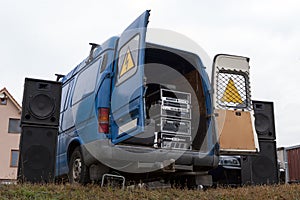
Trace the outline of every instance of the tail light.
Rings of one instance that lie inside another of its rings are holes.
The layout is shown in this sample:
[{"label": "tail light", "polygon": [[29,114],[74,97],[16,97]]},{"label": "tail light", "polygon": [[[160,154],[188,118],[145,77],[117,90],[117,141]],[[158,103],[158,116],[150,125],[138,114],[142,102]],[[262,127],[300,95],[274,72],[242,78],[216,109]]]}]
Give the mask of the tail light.
[{"label": "tail light", "polygon": [[99,108],[98,111],[98,132],[105,133],[109,133],[109,109],[107,108]]}]

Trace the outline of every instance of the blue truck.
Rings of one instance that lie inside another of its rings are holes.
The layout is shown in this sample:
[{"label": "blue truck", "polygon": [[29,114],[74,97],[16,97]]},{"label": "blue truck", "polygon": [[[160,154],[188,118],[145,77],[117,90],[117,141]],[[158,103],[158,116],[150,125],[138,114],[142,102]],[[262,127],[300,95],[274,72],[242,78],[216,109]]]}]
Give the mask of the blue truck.
[{"label": "blue truck", "polygon": [[[63,83],[57,151],[56,172],[56,177],[67,177],[71,183],[86,183],[90,181],[104,181],[105,177],[116,178],[122,178],[134,183],[160,181],[167,183],[193,186],[200,185],[209,185],[213,182],[208,171],[218,165],[220,150],[217,127],[215,120],[213,91],[213,87],[200,56],[191,52],[146,41],[147,27],[150,11],[146,11],[129,25],[120,36],[112,37],[100,45],[92,44],[89,56],[61,79]],[[228,100],[227,96],[229,91],[225,91],[227,99],[222,99],[234,105],[248,99],[247,95],[238,97],[238,100]],[[232,57],[225,55],[221,55],[214,60],[216,65],[221,56],[225,60]],[[247,64],[249,60],[241,57]]]}]

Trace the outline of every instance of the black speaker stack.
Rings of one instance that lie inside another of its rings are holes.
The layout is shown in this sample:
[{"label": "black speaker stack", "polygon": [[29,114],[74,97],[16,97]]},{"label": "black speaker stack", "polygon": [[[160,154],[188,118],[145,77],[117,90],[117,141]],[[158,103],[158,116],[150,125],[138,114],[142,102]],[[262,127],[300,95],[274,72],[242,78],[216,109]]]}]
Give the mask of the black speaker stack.
[{"label": "black speaker stack", "polygon": [[277,159],[276,142],[275,126],[274,117],[274,109],[273,102],[259,101],[252,101],[254,110],[255,124],[256,133],[257,133],[260,150],[259,155],[243,156],[241,158],[241,179],[243,185],[254,185],[273,184],[277,184],[279,181],[279,172]]},{"label": "black speaker stack", "polygon": [[20,152],[18,170],[18,179],[20,182],[43,183],[49,183],[54,181],[57,140],[59,121],[61,94],[61,82],[37,79],[25,78],[23,98],[22,106],[21,125]]}]

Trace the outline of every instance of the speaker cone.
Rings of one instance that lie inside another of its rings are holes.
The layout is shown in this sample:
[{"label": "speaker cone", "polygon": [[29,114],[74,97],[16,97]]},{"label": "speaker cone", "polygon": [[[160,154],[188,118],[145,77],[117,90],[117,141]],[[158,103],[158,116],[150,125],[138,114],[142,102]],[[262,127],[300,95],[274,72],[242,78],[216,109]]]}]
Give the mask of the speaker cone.
[{"label": "speaker cone", "polygon": [[49,150],[44,146],[40,145],[32,145],[25,153],[24,165],[26,165],[29,169],[38,170],[45,169],[50,165],[51,157]]},{"label": "speaker cone", "polygon": [[[272,177],[272,174],[274,170],[274,164],[271,159],[266,156],[260,156],[257,158],[255,158],[252,164],[252,170],[256,177],[266,178],[267,177]],[[266,170],[267,169],[269,170]]]},{"label": "speaker cone", "polygon": [[267,134],[265,133],[269,132],[269,126],[270,122],[269,118],[266,115],[259,113],[255,115],[255,127],[258,134]]},{"label": "speaker cone", "polygon": [[35,96],[34,96],[32,100],[29,103],[29,108],[31,112],[36,118],[40,119],[44,119],[48,117],[52,114],[53,114],[55,107],[55,103],[53,99],[47,95],[43,94],[39,94]]}]

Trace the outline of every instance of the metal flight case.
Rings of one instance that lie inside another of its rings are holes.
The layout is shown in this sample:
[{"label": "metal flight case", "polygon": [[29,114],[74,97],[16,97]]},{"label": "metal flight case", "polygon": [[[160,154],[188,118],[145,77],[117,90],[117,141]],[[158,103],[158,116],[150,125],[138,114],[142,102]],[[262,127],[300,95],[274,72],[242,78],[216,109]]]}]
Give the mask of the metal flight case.
[{"label": "metal flight case", "polygon": [[177,149],[186,150],[191,149],[191,144],[192,140],[191,135],[191,94],[186,92],[171,90],[160,88],[159,90],[153,93],[148,96],[148,107],[147,111],[150,119],[155,119],[155,130],[154,147],[158,148],[173,149]]}]

